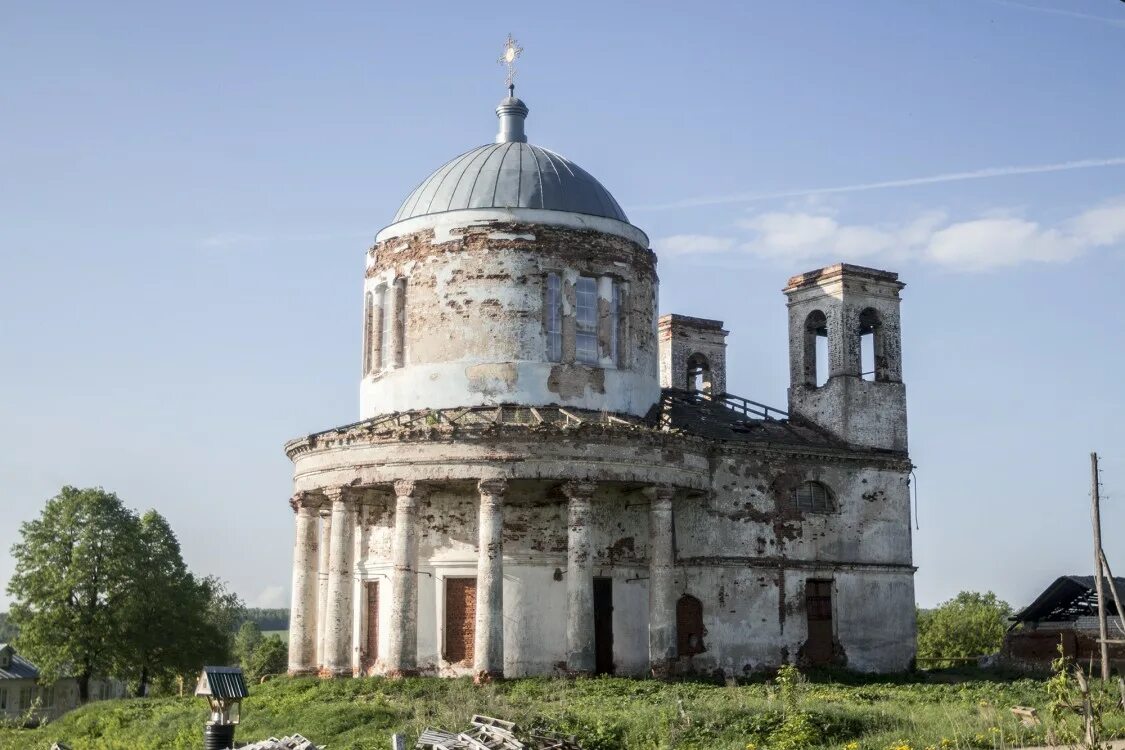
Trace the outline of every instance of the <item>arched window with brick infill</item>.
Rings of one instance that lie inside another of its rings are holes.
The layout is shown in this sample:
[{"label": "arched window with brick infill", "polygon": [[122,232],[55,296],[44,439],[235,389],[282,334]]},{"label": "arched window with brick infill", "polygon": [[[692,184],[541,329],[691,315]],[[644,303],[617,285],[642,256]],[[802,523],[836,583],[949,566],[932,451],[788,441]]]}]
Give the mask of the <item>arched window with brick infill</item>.
[{"label": "arched window with brick infill", "polygon": [[698,598],[684,593],[677,602],[676,609],[677,635],[677,648],[679,656],[692,656],[706,651],[703,638],[707,634],[703,624],[703,604]]}]

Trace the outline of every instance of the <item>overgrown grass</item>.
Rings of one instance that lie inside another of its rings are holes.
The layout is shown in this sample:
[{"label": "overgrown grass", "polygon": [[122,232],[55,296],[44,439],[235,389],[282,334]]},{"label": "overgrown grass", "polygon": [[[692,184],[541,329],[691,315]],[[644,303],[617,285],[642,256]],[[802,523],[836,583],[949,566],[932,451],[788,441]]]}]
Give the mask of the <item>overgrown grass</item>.
[{"label": "overgrown grass", "polygon": [[[745,750],[748,746],[845,748],[849,750],[996,748],[1044,744],[1047,727],[1023,728],[1008,710],[1013,705],[1035,706],[1047,720],[1045,682],[1031,679],[1003,680],[983,673],[927,675],[876,679],[840,673],[813,674],[796,698],[804,724],[798,734],[790,731],[778,686],[765,679],[728,685],[705,682],[670,683],[612,678],[576,680],[520,679],[477,688],[468,681],[422,678],[393,681],[376,678],[351,680],[279,679],[252,688],[236,738],[246,741],[299,732],[332,750],[385,748],[392,732],[405,732],[412,742],[425,726],[461,729],[476,712],[578,735],[586,750],[649,749]],[[206,712],[202,699],[155,698],[97,703],[72,712],[50,725],[32,730],[0,729],[0,749],[48,749],[52,740],[63,740],[78,750],[199,749]],[[1106,718],[1106,730],[1116,737],[1125,736],[1125,717],[1119,712]]]}]

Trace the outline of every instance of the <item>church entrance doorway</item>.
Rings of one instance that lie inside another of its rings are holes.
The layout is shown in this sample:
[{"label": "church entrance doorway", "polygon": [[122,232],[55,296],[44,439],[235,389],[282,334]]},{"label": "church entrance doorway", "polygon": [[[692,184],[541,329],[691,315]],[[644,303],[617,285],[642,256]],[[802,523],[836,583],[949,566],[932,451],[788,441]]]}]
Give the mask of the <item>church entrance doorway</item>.
[{"label": "church entrance doorway", "polygon": [[474,659],[476,578],[445,578],[445,660],[453,664],[472,663]]},{"label": "church entrance doorway", "polygon": [[367,613],[367,628],[363,668],[365,672],[375,665],[378,657],[378,617],[379,613],[378,602],[379,583],[375,581],[369,581],[365,585]]},{"label": "church entrance doorway", "polygon": [[607,577],[594,577],[594,619],[595,641],[595,674],[613,674],[615,669],[613,661],[612,592],[612,579]]},{"label": "church entrance doorway", "polygon": [[808,639],[804,648],[805,659],[812,665],[824,665],[831,662],[833,654],[832,589],[832,580],[806,580],[805,596],[808,630]]}]

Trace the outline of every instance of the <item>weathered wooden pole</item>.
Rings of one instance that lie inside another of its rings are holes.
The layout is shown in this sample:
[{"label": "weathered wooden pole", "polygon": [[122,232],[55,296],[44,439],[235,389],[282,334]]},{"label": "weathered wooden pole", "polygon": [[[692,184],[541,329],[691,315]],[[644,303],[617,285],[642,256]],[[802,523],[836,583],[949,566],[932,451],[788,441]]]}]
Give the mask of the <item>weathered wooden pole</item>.
[{"label": "weathered wooden pole", "polygon": [[1101,664],[1101,680],[1108,680],[1110,675],[1107,638],[1108,639],[1103,579],[1103,569],[1101,535],[1098,459],[1096,452],[1090,454],[1091,460],[1092,482],[1091,488],[1093,540],[1095,563],[1095,586],[1099,626],[1099,636]]}]

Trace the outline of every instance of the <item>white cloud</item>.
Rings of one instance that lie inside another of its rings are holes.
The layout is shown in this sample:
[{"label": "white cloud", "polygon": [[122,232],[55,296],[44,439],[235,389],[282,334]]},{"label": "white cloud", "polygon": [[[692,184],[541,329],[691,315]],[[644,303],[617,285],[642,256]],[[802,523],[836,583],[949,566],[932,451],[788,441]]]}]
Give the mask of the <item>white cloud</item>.
[{"label": "white cloud", "polygon": [[251,606],[263,608],[281,608],[289,606],[287,591],[283,586],[275,585],[264,588],[252,601]]},{"label": "white cloud", "polygon": [[900,224],[848,224],[826,211],[799,210],[764,212],[734,222],[742,236],[680,235],[655,244],[658,250],[671,249],[671,254],[700,253],[740,253],[770,260],[784,260],[788,262],[881,261],[900,262],[913,259],[961,272],[979,272],[1026,263],[1057,263],[1069,261],[1094,248],[1125,242],[1125,196],[1086,210],[1054,226],[1044,226],[1036,221],[1001,213],[989,213],[969,220],[951,221],[944,211],[928,211]]},{"label": "white cloud", "polygon": [[980,271],[1012,266],[1025,262],[1060,262],[1073,259],[1084,250],[1084,244],[1075,237],[1053,229],[1043,229],[1038,223],[1016,218],[985,218],[951,225],[934,233],[925,249],[926,258],[938,264],[963,271]]},{"label": "white cloud", "polygon": [[1125,196],[1086,211],[1071,220],[1068,227],[1069,231],[1092,245],[1101,246],[1113,244],[1125,237]]}]

